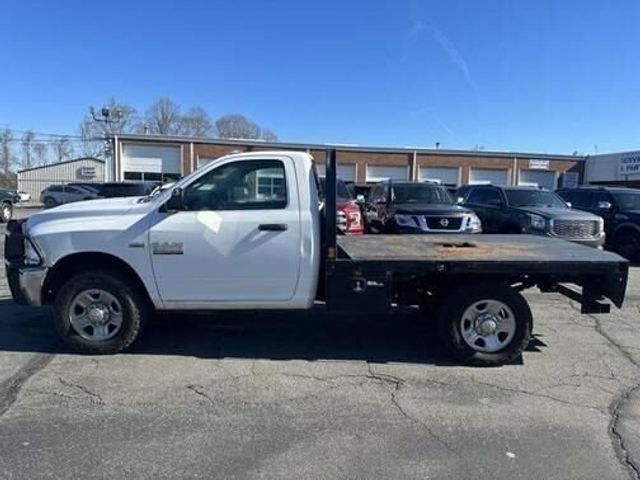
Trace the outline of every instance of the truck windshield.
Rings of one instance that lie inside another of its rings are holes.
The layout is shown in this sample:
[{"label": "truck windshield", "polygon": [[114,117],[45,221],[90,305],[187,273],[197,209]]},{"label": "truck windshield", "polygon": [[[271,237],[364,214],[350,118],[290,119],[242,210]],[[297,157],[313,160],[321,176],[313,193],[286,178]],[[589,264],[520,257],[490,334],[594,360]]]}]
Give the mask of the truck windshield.
[{"label": "truck windshield", "polygon": [[391,192],[391,200],[396,203],[418,203],[441,204],[455,204],[454,200],[445,187],[429,184],[417,184],[410,184],[392,185]]},{"label": "truck windshield", "polygon": [[513,189],[505,190],[509,205],[518,207],[525,206],[551,207],[564,208],[568,208],[565,202],[556,194],[552,192],[541,190]]},{"label": "truck windshield", "polygon": [[613,192],[613,196],[620,210],[640,210],[640,192]]}]

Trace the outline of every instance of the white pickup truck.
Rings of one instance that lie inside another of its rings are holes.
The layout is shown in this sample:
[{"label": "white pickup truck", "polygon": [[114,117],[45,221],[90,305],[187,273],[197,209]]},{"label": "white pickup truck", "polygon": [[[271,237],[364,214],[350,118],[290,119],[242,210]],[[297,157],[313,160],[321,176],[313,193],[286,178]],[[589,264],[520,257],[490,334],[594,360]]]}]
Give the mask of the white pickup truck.
[{"label": "white pickup truck", "polygon": [[223,157],[186,177],[169,188],[147,197],[86,201],[58,207],[9,223],[5,245],[5,262],[12,295],[18,303],[35,306],[54,305],[57,330],[69,346],[88,353],[116,353],[133,344],[154,311],[193,311],[233,309],[308,309],[321,301],[328,309],[367,312],[407,305],[425,308],[425,318],[438,323],[440,335],[460,361],[488,365],[512,361],[528,344],[533,324],[531,310],[519,291],[535,286],[544,291],[558,291],[580,302],[584,313],[608,313],[606,297],[619,307],[623,303],[628,271],[627,262],[619,256],[554,239],[521,235],[385,235],[341,236],[336,234],[335,151],[327,152],[325,215],[319,206],[316,173],[308,153],[287,151],[242,153]]}]

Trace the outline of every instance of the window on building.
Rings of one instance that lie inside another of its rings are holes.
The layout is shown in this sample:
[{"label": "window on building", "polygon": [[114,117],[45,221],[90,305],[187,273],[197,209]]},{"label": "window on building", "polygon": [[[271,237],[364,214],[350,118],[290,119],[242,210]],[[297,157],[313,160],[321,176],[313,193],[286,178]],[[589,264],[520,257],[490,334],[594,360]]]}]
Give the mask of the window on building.
[{"label": "window on building", "polygon": [[188,210],[236,210],[259,209],[281,209],[287,206],[287,192],[284,165],[278,160],[254,160],[229,163],[216,168],[196,180],[185,189],[185,204]]}]

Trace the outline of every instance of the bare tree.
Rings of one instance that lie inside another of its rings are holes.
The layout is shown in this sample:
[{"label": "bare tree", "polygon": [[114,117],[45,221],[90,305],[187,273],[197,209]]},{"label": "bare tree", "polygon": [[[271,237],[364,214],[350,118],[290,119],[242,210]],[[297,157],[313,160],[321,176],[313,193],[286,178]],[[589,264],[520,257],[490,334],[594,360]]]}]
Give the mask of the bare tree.
[{"label": "bare tree", "polygon": [[13,137],[12,133],[10,129],[4,129],[0,134],[0,165],[2,169],[5,176],[9,174],[12,163],[12,153],[11,142],[13,141]]},{"label": "bare tree", "polygon": [[261,139],[262,139],[268,142],[277,142],[278,138],[276,134],[269,129],[263,128],[261,132]]},{"label": "bare tree", "polygon": [[147,111],[145,117],[145,129],[150,133],[164,135],[177,135],[181,133],[182,127],[182,122],[183,118],[180,112],[180,107],[169,98],[161,98],[154,103]]},{"label": "bare tree", "polygon": [[191,108],[183,117],[182,115],[180,133],[184,135],[195,137],[206,137],[212,135],[213,131],[213,124],[209,115],[202,107],[197,106]]},{"label": "bare tree", "polygon": [[56,161],[60,162],[71,159],[73,155],[73,147],[69,141],[68,137],[58,137],[53,145]]},{"label": "bare tree", "polygon": [[78,133],[81,137],[82,153],[87,156],[100,157],[104,156],[104,138],[109,135],[132,132],[135,127],[135,118],[137,113],[134,108],[118,101],[112,97],[99,110],[105,109],[109,112],[109,116],[104,119],[106,121],[98,121],[95,119],[91,109],[86,113],[78,128]]},{"label": "bare tree", "polygon": [[22,150],[22,168],[31,168],[32,164],[33,155],[33,151],[35,136],[34,132],[28,129],[23,135],[21,140]]},{"label": "bare tree", "polygon": [[33,151],[34,163],[40,166],[48,164],[48,148],[46,143],[35,143],[33,146]]},{"label": "bare tree", "polygon": [[225,139],[255,139],[260,138],[261,129],[257,124],[247,119],[244,115],[238,114],[229,114],[221,117],[216,120],[215,124],[219,137]]}]

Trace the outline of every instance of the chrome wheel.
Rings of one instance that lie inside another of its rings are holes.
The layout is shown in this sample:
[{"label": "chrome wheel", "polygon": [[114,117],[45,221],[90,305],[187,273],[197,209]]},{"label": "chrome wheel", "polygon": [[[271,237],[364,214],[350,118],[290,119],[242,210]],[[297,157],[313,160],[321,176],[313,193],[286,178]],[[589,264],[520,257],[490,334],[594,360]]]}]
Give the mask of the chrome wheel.
[{"label": "chrome wheel", "polygon": [[117,334],[121,327],[123,322],[123,313],[121,304],[112,294],[104,290],[98,289],[89,289],[81,292],[74,297],[71,303],[69,314],[69,320],[74,330],[83,338],[90,341],[101,342],[111,339]]},{"label": "chrome wheel", "polygon": [[465,310],[460,321],[460,331],[463,339],[468,346],[479,352],[494,353],[506,347],[514,338],[516,331],[516,320],[512,310],[503,302],[492,299],[484,299],[474,303]]}]

